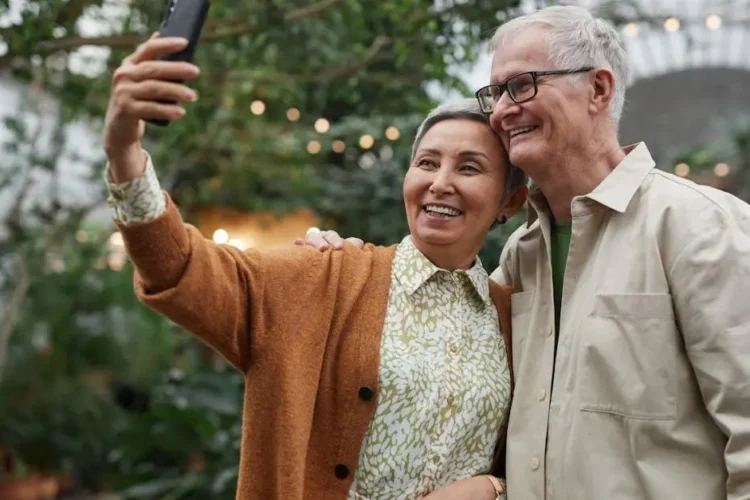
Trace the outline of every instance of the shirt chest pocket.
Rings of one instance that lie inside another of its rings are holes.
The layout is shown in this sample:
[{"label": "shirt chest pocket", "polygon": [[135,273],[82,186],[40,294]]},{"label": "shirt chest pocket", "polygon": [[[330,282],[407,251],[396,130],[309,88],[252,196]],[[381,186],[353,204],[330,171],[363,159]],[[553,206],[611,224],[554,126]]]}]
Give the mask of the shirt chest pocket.
[{"label": "shirt chest pocket", "polygon": [[586,324],[582,340],[581,411],[608,413],[636,419],[669,420],[676,418],[676,365],[680,347],[680,336],[675,324],[671,294],[600,294],[595,297],[593,310]]}]

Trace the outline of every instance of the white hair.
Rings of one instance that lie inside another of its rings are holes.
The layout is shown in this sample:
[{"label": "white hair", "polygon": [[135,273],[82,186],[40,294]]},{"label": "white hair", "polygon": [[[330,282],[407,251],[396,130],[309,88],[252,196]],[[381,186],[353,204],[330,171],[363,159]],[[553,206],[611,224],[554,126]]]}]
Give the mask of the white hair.
[{"label": "white hair", "polygon": [[492,53],[503,44],[504,39],[531,25],[541,25],[547,27],[550,62],[558,69],[576,69],[587,66],[604,67],[609,69],[613,72],[615,79],[614,95],[610,103],[610,115],[615,125],[619,123],[625,103],[625,91],[629,75],[629,62],[621,39],[615,27],[605,20],[595,17],[586,9],[574,6],[552,6],[515,18],[499,27],[494,34],[490,43]]}]

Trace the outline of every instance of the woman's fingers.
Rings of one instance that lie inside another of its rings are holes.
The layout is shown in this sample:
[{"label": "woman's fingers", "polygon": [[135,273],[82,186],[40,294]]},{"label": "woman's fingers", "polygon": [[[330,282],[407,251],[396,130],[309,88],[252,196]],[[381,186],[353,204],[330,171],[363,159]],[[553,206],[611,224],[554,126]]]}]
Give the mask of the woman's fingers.
[{"label": "woman's fingers", "polygon": [[129,58],[129,62],[136,64],[149,60],[153,60],[160,56],[164,56],[182,51],[188,46],[188,39],[180,37],[162,37],[157,36],[151,38],[140,44]]},{"label": "woman's fingers", "polygon": [[126,64],[115,70],[113,77],[113,83],[115,85],[124,80],[136,81],[153,80],[178,81],[194,80],[200,73],[199,69],[196,65],[185,62],[161,61],[146,61],[136,64]]},{"label": "woman's fingers", "polygon": [[197,93],[192,89],[184,85],[167,81],[153,80],[148,80],[137,82],[123,82],[124,90],[129,93],[130,98],[137,101],[160,101],[183,102],[192,102],[197,100]]}]

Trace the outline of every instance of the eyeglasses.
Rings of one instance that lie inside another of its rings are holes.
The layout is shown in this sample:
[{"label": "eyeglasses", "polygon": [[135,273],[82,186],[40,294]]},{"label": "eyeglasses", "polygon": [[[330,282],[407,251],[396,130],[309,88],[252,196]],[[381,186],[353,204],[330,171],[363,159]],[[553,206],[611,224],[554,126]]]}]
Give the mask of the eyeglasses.
[{"label": "eyeglasses", "polygon": [[544,76],[577,74],[587,72],[596,68],[592,67],[585,67],[580,69],[570,70],[532,71],[519,74],[507,79],[504,83],[494,84],[486,86],[478,90],[475,94],[483,113],[491,114],[495,105],[506,90],[512,101],[516,103],[522,103],[532,99],[538,94],[538,78]]}]

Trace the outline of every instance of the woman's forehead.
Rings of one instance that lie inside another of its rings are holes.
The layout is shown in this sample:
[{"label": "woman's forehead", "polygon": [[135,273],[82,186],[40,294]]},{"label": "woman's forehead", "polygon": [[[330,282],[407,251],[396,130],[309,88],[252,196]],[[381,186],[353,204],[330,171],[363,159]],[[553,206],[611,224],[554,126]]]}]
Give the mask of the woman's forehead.
[{"label": "woman's forehead", "polygon": [[504,152],[501,140],[487,124],[475,120],[457,119],[449,119],[437,123],[426,132],[416,152],[428,152],[434,154],[443,154],[455,156],[471,154],[484,156],[490,159]]}]

